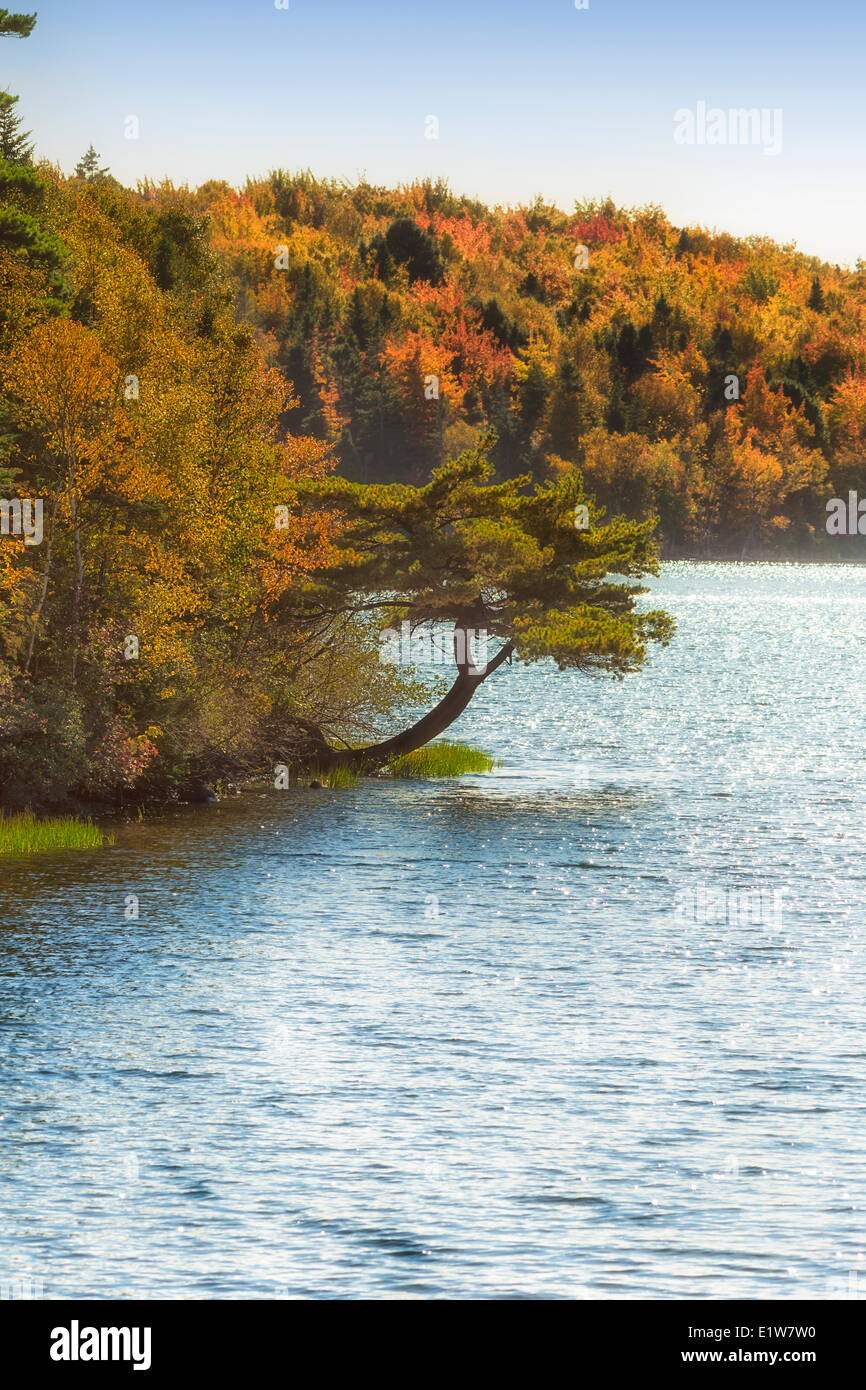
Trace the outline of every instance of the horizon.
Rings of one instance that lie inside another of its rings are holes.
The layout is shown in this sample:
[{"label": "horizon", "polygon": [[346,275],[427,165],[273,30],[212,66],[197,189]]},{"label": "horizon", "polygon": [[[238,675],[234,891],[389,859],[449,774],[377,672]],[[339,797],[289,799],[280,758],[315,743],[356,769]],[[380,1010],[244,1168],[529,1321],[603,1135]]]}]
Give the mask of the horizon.
[{"label": "horizon", "polygon": [[[213,179],[238,189],[272,169],[310,170],[316,178],[397,187],[441,177],[455,193],[493,208],[525,206],[537,197],[567,213],[574,203],[611,200],[620,208],[660,207],[672,224],[767,239],[828,263],[853,269],[863,256],[859,129],[864,108],[856,54],[866,19],[848,0],[830,0],[815,34],[811,7],[769,0],[759,12],[737,0],[722,13],[696,13],[679,0],[658,11],[637,4],[544,0],[530,7],[512,1],[406,7],[389,0],[361,9],[342,0],[316,7],[308,0],[256,0],[192,0],[182,7],[156,0],[147,15],[98,0],[46,1],[28,42],[7,39],[2,81],[21,96],[18,109],[36,144],[36,154],[69,174],[90,143],[124,186],[165,180],[195,188]],[[82,92],[78,74],[99,68],[99,79]],[[736,113],[761,118],[750,134]]]}]

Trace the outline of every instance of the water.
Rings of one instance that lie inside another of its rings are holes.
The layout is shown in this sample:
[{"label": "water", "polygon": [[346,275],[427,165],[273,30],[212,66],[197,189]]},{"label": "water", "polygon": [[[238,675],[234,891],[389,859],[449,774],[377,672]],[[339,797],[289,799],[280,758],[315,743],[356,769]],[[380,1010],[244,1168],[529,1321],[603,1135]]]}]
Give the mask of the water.
[{"label": "water", "polygon": [[505,758],[499,773],[440,784],[369,782],[353,790],[274,792],[121,829],[116,849],[4,864],[0,879],[2,1046],[0,1097],[0,1279],[41,1281],[45,1297],[527,1296],[777,1298],[866,1293],[864,1040],[866,568],[668,564],[651,597],[680,620],[675,644],[622,684],[514,665],[497,673],[453,731]]}]

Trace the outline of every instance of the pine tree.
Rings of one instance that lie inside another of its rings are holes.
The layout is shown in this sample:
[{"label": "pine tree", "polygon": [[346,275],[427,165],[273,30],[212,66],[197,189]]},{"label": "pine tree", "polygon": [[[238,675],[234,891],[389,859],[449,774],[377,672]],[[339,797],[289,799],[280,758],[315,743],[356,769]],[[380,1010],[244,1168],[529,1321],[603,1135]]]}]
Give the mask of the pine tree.
[{"label": "pine tree", "polygon": [[[0,93],[0,140],[8,139],[11,152],[0,146],[0,246],[25,257],[42,266],[55,290],[63,290],[61,267],[64,256],[63,248],[54,236],[41,225],[36,214],[42,202],[45,189],[44,179],[32,165],[26,135],[19,131],[19,121],[12,110],[18,98],[6,93]],[[28,37],[34,26],[37,16],[13,13],[0,8],[0,36]]]},{"label": "pine tree", "polygon": [[825,307],[825,301],[822,287],[819,278],[815,277],[812,282],[810,293],[808,300],[808,307],[818,312],[823,312]]},{"label": "pine tree", "polygon": [[29,15],[20,13],[12,13],[0,7],[0,36],[11,36],[26,37],[30,35],[36,22],[37,15],[34,13]]},{"label": "pine tree", "polygon": [[108,167],[100,168],[99,163],[100,157],[92,144],[78,162],[75,168],[74,177],[83,179],[89,182],[99,181],[107,177],[109,172]]},{"label": "pine tree", "polygon": [[[606,523],[576,474],[533,487],[528,475],[493,484],[489,453],[495,441],[489,431],[472,451],[434,471],[426,487],[367,485],[333,477],[296,483],[297,505],[341,517],[332,557],[290,601],[298,605],[298,618],[316,623],[339,616],[379,610],[389,621],[449,625],[454,635],[455,681],[439,703],[416,723],[386,741],[355,749],[330,747],[321,729],[305,725],[315,735],[320,765],[367,771],[422,746],[443,732],[465,710],[480,685],[514,655],[526,663],[552,658],[560,668],[623,676],[643,665],[648,641],[669,642],[674,623],[664,612],[639,610],[635,599],[645,591],[639,584],[613,582],[614,574],[630,580],[658,572],[652,522],[636,523],[619,516]],[[466,630],[488,634],[502,643],[489,662],[475,666]],[[592,525],[587,530],[575,527],[576,505],[584,505]]]},{"label": "pine tree", "polygon": [[6,92],[0,92],[0,155],[11,163],[28,164],[32,162],[33,145],[29,140],[30,132],[23,132],[21,119],[13,109],[19,98]]},{"label": "pine tree", "polygon": [[[31,162],[32,146],[28,142],[29,132],[21,132],[21,120],[12,110],[19,97],[0,90],[0,155],[9,162],[22,164]],[[28,37],[32,31],[38,16],[10,12],[4,8],[0,8],[0,37],[7,36]]]}]

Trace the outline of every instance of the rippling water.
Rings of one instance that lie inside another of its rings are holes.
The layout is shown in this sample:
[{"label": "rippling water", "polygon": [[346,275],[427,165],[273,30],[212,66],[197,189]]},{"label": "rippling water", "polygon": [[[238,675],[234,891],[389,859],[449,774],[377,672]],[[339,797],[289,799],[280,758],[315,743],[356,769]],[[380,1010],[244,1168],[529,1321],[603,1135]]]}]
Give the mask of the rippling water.
[{"label": "rippling water", "polygon": [[116,849],[4,863],[0,877],[2,1052],[0,1095],[0,1281],[41,1280],[45,1297],[525,1296],[818,1298],[866,1286],[864,1039],[866,568],[668,564],[651,597],[680,621],[675,644],[623,684],[516,666],[499,671],[453,731],[504,758],[499,773],[437,784],[370,782],[351,790],[274,792],[121,829]]}]

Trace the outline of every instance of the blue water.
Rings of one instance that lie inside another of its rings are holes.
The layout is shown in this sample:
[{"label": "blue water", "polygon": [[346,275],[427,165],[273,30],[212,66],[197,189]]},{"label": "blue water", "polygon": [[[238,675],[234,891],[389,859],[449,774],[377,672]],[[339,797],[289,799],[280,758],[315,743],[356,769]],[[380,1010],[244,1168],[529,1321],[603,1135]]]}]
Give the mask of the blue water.
[{"label": "blue water", "polygon": [[653,585],[652,601],[679,619],[676,642],[624,683],[513,665],[496,673],[452,732],[502,757],[497,773],[440,783],[368,781],[354,789],[273,791],[122,828],[115,849],[4,863],[0,881],[0,1282],[34,1281],[46,1297],[526,1296],[776,1298],[866,1294],[866,1035],[864,1031],[866,891],[866,568],[673,563]]}]

